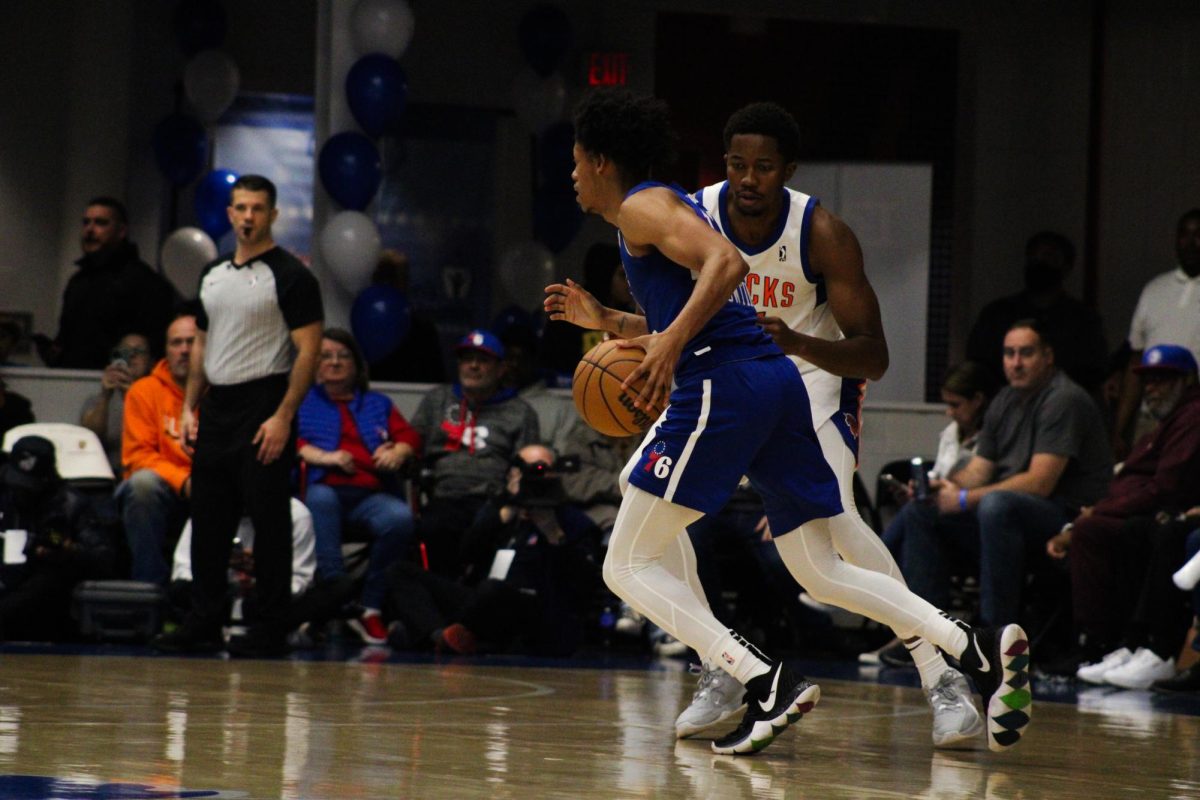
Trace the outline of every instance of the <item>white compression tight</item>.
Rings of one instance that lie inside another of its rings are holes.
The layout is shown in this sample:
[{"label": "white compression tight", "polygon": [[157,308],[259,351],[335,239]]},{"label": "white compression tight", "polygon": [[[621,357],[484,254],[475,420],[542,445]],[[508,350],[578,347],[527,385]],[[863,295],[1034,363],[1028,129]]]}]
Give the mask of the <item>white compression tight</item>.
[{"label": "white compression tight", "polygon": [[686,527],[702,516],[700,512],[669,502],[633,486],[627,485],[611,536],[603,570],[604,579],[609,588],[636,610],[673,636],[694,649],[708,662],[719,665],[742,683],[767,671],[768,667],[761,655],[743,639],[725,628],[691,587],[692,583],[699,584],[694,574],[681,577],[663,568],[662,559],[664,551],[676,548],[675,540],[687,538]]},{"label": "white compression tight", "polygon": [[[897,564],[879,537],[858,514],[853,495],[854,458],[834,424],[826,423],[817,432],[822,449],[838,480],[843,506],[847,511],[830,519],[810,522],[791,535],[776,537],[776,544],[788,569],[814,598],[864,615],[888,625],[903,639],[921,635],[911,621],[899,627],[891,623],[892,614],[872,602],[866,606],[860,605],[862,587],[851,581],[836,567],[853,565],[858,573],[870,571],[899,584],[902,594],[917,600],[936,613],[936,609],[907,590]],[[664,555],[663,563],[666,569],[688,581],[693,591],[707,607],[705,595],[697,577],[695,553],[688,536],[682,536]],[[923,684],[932,685],[947,667],[939,652],[925,641],[912,646],[914,659],[920,669]],[[793,552],[801,549],[800,538],[808,532],[837,552],[826,555],[819,554],[820,545],[811,545],[809,557]],[[889,596],[888,586],[882,590]],[[878,608],[874,612],[863,608]]]}]

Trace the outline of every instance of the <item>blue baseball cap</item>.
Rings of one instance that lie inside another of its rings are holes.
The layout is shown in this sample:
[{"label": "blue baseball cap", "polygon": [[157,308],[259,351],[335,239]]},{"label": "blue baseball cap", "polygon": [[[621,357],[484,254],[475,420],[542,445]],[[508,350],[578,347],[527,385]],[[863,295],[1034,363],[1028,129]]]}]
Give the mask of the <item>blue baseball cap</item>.
[{"label": "blue baseball cap", "polygon": [[1197,363],[1193,355],[1187,348],[1172,344],[1160,344],[1149,348],[1144,352],[1140,365],[1135,367],[1134,371],[1139,373],[1152,372],[1173,372],[1184,375],[1197,372]]},{"label": "blue baseball cap", "polygon": [[501,360],[505,357],[505,348],[497,336],[489,331],[482,329],[475,329],[466,334],[455,346],[455,353],[471,350],[481,351]]}]

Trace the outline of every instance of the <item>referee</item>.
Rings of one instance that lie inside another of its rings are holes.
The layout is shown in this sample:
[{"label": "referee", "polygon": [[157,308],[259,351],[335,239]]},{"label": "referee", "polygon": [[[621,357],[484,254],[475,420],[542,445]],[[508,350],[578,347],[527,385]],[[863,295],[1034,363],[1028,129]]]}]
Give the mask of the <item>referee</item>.
[{"label": "referee", "polygon": [[313,380],[324,321],[318,282],[302,263],[273,242],[271,227],[277,216],[275,186],[263,176],[245,175],[233,184],[228,214],[238,242],[234,254],[206,265],[200,279],[197,328],[181,421],[186,443],[195,445],[192,472],[193,537],[190,551],[194,574],[191,610],[176,631],[158,636],[152,643],[157,649],[174,652],[209,652],[221,649],[231,546],[240,517],[249,515],[255,530],[254,565],[258,612],[247,636],[232,639],[226,646],[231,656],[266,657],[285,655],[292,562],[292,529],[289,504],[290,476],[295,458],[295,413]]}]

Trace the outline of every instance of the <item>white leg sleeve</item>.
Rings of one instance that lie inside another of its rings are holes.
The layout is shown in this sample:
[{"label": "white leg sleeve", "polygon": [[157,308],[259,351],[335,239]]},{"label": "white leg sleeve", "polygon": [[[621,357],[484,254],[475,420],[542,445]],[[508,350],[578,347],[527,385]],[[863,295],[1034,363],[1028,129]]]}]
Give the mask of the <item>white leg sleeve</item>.
[{"label": "white leg sleeve", "polygon": [[626,490],[611,537],[603,569],[604,580],[610,589],[635,609],[676,638],[693,648],[707,661],[717,664],[743,682],[768,669],[763,658],[742,639],[726,629],[696,595],[689,584],[694,578],[694,563],[688,581],[670,573],[662,563],[664,552],[669,548],[679,549],[676,540],[686,536],[686,527],[700,517],[702,513],[666,501],[630,485]]},{"label": "white leg sleeve", "polygon": [[907,589],[904,584],[886,575],[858,567],[843,561],[834,550],[831,532],[833,520],[817,519],[774,540],[786,566],[796,579],[817,599],[869,617],[889,626],[903,639],[919,634],[944,647],[956,630],[952,621],[943,618],[936,608]]}]

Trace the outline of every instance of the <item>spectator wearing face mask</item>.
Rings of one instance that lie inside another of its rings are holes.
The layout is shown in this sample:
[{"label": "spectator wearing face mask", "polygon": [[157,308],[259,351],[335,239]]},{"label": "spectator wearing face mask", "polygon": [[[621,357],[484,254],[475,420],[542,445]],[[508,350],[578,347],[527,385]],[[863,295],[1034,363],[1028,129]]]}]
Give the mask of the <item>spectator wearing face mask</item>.
[{"label": "spectator wearing face mask", "polygon": [[1002,352],[1005,335],[1016,320],[1031,318],[1041,321],[1049,345],[1055,349],[1057,367],[1094,397],[1098,397],[1108,371],[1108,355],[1101,318],[1094,310],[1066,292],[1065,282],[1073,267],[1075,248],[1065,236],[1051,231],[1041,231],[1030,237],[1025,246],[1024,288],[1018,293],[997,299],[984,307],[971,329],[967,345],[967,358],[988,367],[995,385],[1003,385],[1006,380],[1002,360]]}]

